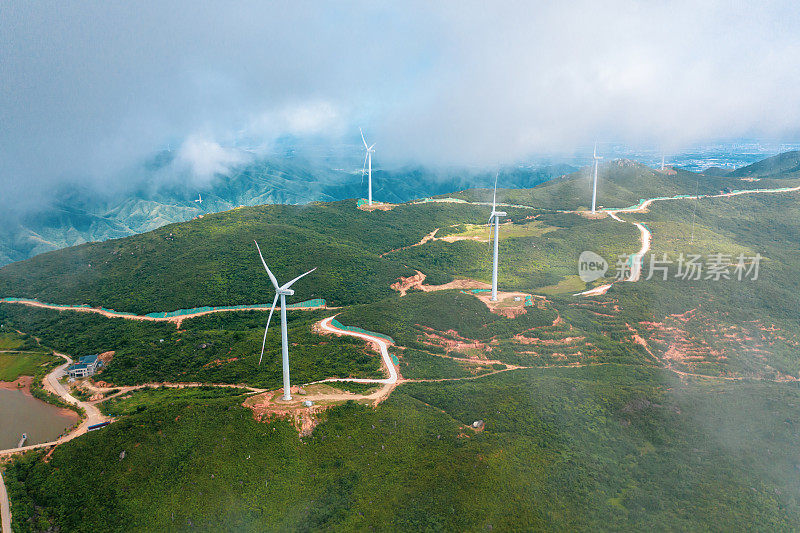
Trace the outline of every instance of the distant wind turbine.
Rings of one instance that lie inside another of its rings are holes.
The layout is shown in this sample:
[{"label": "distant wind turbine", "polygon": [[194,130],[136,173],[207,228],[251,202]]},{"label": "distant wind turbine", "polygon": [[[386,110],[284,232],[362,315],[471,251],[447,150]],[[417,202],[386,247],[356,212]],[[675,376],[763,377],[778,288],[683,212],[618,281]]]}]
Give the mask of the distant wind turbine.
[{"label": "distant wind turbine", "polygon": [[597,143],[595,143],[593,155],[594,163],[594,177],[593,182],[592,205],[592,213],[596,213],[596,198],[598,175],[598,170],[599,160],[603,158],[597,155]]},{"label": "distant wind turbine", "polygon": [[264,259],[257,242],[255,242],[261,261],[271,281],[275,288],[276,292],[272,307],[269,314],[262,344],[261,356],[259,360],[259,367],[263,358],[268,328],[279,297],[280,297],[281,323],[282,351],[283,377],[283,400],[288,401],[292,399],[290,392],[290,377],[288,351],[288,337],[286,313],[286,302],[285,297],[294,295],[294,291],[289,288],[297,281],[317,269],[316,267],[281,286],[279,286],[275,277],[268,267]]},{"label": "distant wind turbine", "polygon": [[198,199],[196,199],[193,201],[202,204],[202,198],[199,192],[198,197]]},{"label": "distant wind turbine", "polygon": [[500,217],[506,216],[507,212],[497,211],[496,208],[496,195],[497,183],[499,172],[496,175],[493,200],[492,209],[487,225],[491,225],[494,221],[494,241],[493,260],[492,283],[491,301],[497,301],[497,288],[498,274],[499,252],[499,223]]},{"label": "distant wind turbine", "polygon": [[361,137],[366,151],[365,155],[364,166],[362,169],[362,178],[365,171],[368,167],[368,205],[372,205],[372,178],[371,174],[372,166],[371,157],[375,150],[374,149],[375,143],[368,145],[363,134],[363,130],[360,129]]},{"label": "distant wind turbine", "polygon": [[662,154],[661,169],[663,172],[665,169],[665,156],[666,155]]}]

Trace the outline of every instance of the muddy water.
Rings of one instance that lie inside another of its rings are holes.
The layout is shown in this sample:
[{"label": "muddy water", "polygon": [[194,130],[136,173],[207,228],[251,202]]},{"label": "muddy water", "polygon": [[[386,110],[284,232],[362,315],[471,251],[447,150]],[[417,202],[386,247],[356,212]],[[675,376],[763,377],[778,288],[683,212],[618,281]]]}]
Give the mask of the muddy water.
[{"label": "muddy water", "polygon": [[23,432],[28,434],[27,444],[36,444],[54,440],[78,420],[77,414],[69,410],[58,408],[41,401],[20,390],[8,390],[0,388],[0,449],[4,449],[16,447]]}]

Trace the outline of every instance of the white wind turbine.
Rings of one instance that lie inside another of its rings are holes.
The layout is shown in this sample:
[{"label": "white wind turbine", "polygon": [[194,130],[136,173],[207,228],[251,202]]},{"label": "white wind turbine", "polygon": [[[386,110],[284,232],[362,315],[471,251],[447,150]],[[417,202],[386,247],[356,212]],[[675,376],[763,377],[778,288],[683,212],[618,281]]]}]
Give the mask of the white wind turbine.
[{"label": "white wind turbine", "polygon": [[592,194],[592,213],[596,213],[596,198],[598,175],[598,169],[599,161],[603,158],[597,155],[597,144],[595,143],[593,155],[594,163],[593,193]]},{"label": "white wind turbine", "polygon": [[368,205],[372,205],[372,179],[371,174],[372,166],[371,159],[374,152],[375,143],[368,145],[364,137],[363,132],[360,127],[361,137],[366,151],[365,155],[364,166],[362,169],[362,181],[363,179],[363,174],[368,167]]},{"label": "white wind turbine", "polygon": [[262,350],[259,365],[261,364],[265,348],[266,337],[269,325],[279,297],[280,297],[281,323],[282,351],[283,377],[283,400],[288,401],[292,399],[290,392],[290,379],[288,349],[288,338],[286,312],[286,302],[285,297],[294,295],[294,291],[290,289],[291,285],[303,277],[316,270],[316,267],[281,286],[279,286],[275,277],[268,267],[264,259],[257,242],[254,240],[262,263],[268,275],[276,290],[275,298],[269,315],[262,343]]},{"label": "white wind turbine", "polygon": [[506,216],[507,212],[497,211],[496,208],[496,191],[499,172],[496,175],[492,208],[492,211],[487,225],[491,225],[494,221],[494,243],[493,260],[492,283],[491,301],[497,301],[497,286],[498,274],[499,252],[499,223],[500,217]]},{"label": "white wind turbine", "polygon": [[194,202],[202,204],[202,197],[200,193],[198,195],[198,199],[195,199]]}]

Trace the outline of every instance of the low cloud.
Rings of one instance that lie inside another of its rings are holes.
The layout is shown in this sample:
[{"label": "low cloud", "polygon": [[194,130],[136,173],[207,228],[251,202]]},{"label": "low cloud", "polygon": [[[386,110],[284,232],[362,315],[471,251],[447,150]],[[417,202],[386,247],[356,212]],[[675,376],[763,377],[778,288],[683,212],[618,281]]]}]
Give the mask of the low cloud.
[{"label": "low cloud", "polygon": [[800,13],[793,2],[769,1],[743,5],[722,2],[612,0],[608,2],[458,2],[397,4],[388,2],[324,3],[196,2],[178,1],[129,4],[12,3],[4,7],[0,25],[0,63],[5,81],[0,88],[0,207],[35,202],[65,181],[108,190],[131,178],[127,170],[168,146],[180,146],[179,160],[201,181],[239,164],[237,147],[266,152],[279,139],[311,137],[336,145],[359,143],[358,126],[363,126],[377,146],[376,160],[383,164],[486,165],[515,162],[535,154],[584,150],[596,140],[662,146],[666,151],[694,143],[746,136],[796,140],[800,127],[800,72],[795,63],[800,54]]},{"label": "low cloud", "polygon": [[178,172],[187,172],[195,184],[200,185],[209,183],[217,175],[227,175],[232,168],[247,161],[250,157],[240,150],[233,148],[226,148],[214,141],[196,134],[188,137],[183,143],[177,153],[173,165]]}]

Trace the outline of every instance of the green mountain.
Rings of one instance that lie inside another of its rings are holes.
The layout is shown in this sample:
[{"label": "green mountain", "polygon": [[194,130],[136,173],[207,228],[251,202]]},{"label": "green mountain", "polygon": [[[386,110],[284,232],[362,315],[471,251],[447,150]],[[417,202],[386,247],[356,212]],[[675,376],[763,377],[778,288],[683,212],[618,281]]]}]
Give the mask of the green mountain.
[{"label": "green mountain", "polygon": [[[345,402],[320,412],[313,432],[300,437],[289,419],[254,416],[238,388],[148,389],[117,396],[99,404],[116,422],[58,447],[46,461],[41,451],[16,459],[4,470],[19,531],[297,530],[301,531],[720,530],[792,531],[800,528],[800,478],[797,474],[797,433],[800,426],[800,296],[800,191],[757,191],[799,185],[793,171],[771,174],[754,183],[729,174],[662,173],[625,160],[601,165],[600,204],[623,208],[646,198],[749,189],[754,192],[732,196],[652,202],[646,211],[620,212],[621,221],[565,211],[587,205],[588,173],[578,172],[529,188],[497,191],[509,214],[501,228],[500,290],[528,293],[493,310],[466,287],[401,295],[389,285],[420,270],[428,286],[465,278],[489,281],[488,190],[466,190],[447,200],[403,203],[390,210],[363,211],[353,200],[237,208],[125,238],[49,252],[0,268],[0,296],[28,297],[61,304],[91,304],[139,314],[208,305],[268,303],[273,293],[251,241],[256,238],[280,281],[316,266],[319,270],[297,282],[292,302],[319,296],[338,308],[288,312],[294,383],[308,383],[329,377],[373,378],[382,374],[376,354],[360,338],[323,336],[314,324],[333,314],[341,323],[390,336],[402,379],[382,403]],[[258,366],[266,311],[229,312],[190,318],[179,324],[135,321],[0,302],[1,327],[22,331],[55,350],[73,355],[115,351],[100,379],[119,386],[168,381],[280,388],[280,334],[271,326],[263,365]],[[648,255],[639,281],[615,283],[605,294],[586,297],[574,293],[612,280],[615,261],[639,250],[641,229],[650,230],[654,258],[672,257],[665,274],[651,270]],[[729,276],[681,279],[677,256],[700,255],[706,265],[716,253]],[[577,278],[577,256],[586,249],[607,258],[612,270],[591,285]],[[739,280],[732,269],[740,255],[751,258],[760,253],[759,274]]]},{"label": "green mountain", "polygon": [[800,176],[800,151],[793,151],[783,153],[735,170],[730,175],[736,177],[777,178],[796,177]]},{"label": "green mountain", "polygon": [[[787,181],[800,177],[792,172],[770,174],[758,182],[740,179],[748,173],[699,174],[676,168],[663,172],[634,161],[622,159],[599,164],[597,207],[623,207],[637,204],[642,198],[664,197],[686,194],[717,194],[725,190],[736,190],[787,186]],[[586,209],[591,207],[593,171],[590,166],[579,171],[554,179],[532,188],[505,191],[500,200],[507,203],[528,205],[549,209]],[[445,195],[474,201],[486,199],[486,191],[472,190],[453,194]],[[758,163],[740,170],[756,167]],[[783,155],[791,159],[791,152]]]},{"label": "green mountain", "polygon": [[[365,191],[360,172],[342,170],[299,158],[256,160],[234,169],[227,175],[218,175],[207,185],[193,185],[190,177],[175,173],[170,166],[174,155],[165,151],[146,165],[130,180],[138,184],[134,188],[105,195],[80,187],[66,186],[56,194],[57,200],[23,215],[0,214],[0,265],[28,258],[38,254],[87,242],[102,241],[147,232],[171,223],[187,221],[199,215],[228,210],[236,207],[269,204],[305,204],[315,201],[333,201],[364,196]],[[389,171],[376,169],[373,173],[375,198],[387,202],[402,202],[491,182],[489,173],[463,170],[433,170],[415,167]],[[521,187],[529,187],[573,170],[568,164],[539,168],[510,168],[503,171],[504,180]],[[194,202],[202,194],[203,204]],[[167,183],[156,186],[159,181]]]}]

